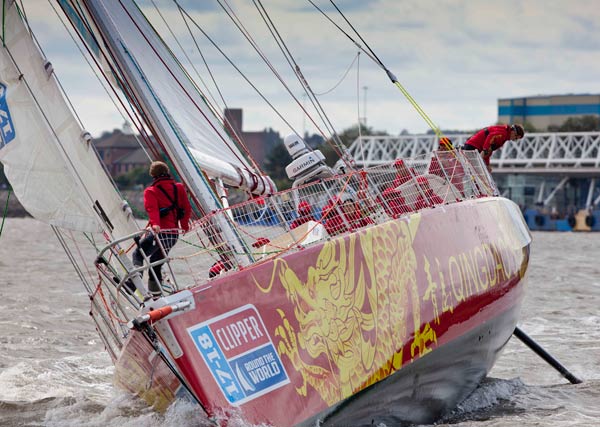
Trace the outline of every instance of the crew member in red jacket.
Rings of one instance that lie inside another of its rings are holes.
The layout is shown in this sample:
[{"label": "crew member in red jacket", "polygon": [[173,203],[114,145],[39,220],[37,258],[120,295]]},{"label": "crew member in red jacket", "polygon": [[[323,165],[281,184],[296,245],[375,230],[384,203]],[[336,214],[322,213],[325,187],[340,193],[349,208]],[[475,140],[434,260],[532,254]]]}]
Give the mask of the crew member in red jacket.
[{"label": "crew member in red jacket", "polygon": [[444,201],[440,196],[435,193],[431,187],[428,179],[424,176],[420,176],[415,179],[420,188],[417,195],[417,198],[414,204],[414,209],[419,210],[424,209],[428,207],[433,207],[438,205],[442,205]]},{"label": "crew member in red jacket", "polygon": [[511,125],[501,125],[485,127],[476,133],[467,140],[462,148],[465,150],[476,150],[482,153],[484,161],[490,171],[490,159],[493,152],[501,147],[507,140],[515,141],[521,139],[524,135],[524,127],[518,124]]},{"label": "crew member in red jacket", "polygon": [[322,209],[322,220],[325,220],[324,226],[327,232],[331,235],[336,235],[347,231],[351,231],[375,223],[369,216],[365,217],[361,211],[359,206],[350,194],[344,193],[339,197],[334,195]]},{"label": "crew member in red jacket", "polygon": [[290,225],[290,229],[294,229],[307,222],[311,221],[315,221],[315,218],[312,212],[312,207],[308,202],[304,201],[300,201],[297,208],[298,216]]},{"label": "crew member in red jacket", "polygon": [[[150,233],[139,241],[138,247],[133,251],[133,264],[142,267],[144,258],[140,250],[141,249],[151,262],[162,260],[178,240],[179,230],[188,231],[191,212],[191,207],[183,184],[175,182],[170,176],[168,167],[164,162],[156,161],[151,164],[149,172],[154,181],[144,192],[144,205],[149,217],[149,227]],[[158,265],[152,268],[159,282],[157,283],[152,273],[149,274],[148,287],[153,296],[160,296],[161,292],[162,275],[161,270],[162,265]],[[156,235],[164,249],[165,255],[161,250],[156,240]]]}]

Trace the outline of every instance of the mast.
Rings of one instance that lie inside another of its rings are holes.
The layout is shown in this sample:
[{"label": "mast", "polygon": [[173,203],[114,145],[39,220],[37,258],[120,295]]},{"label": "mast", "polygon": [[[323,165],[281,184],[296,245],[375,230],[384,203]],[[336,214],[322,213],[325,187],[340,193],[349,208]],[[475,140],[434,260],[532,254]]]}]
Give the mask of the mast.
[{"label": "mast", "polygon": [[[87,10],[101,34],[125,80],[135,94],[135,99],[129,100],[142,114],[163,144],[168,156],[173,162],[182,179],[199,202],[205,213],[217,211],[222,207],[217,195],[213,191],[208,180],[192,154],[189,145],[193,146],[188,128],[195,125],[189,119],[200,121],[204,119],[199,112],[195,117],[188,117],[192,112],[184,110],[186,103],[181,104],[182,110],[170,111],[166,104],[174,102],[172,98],[190,96],[185,87],[181,91],[181,78],[186,83],[190,83],[178,67],[174,70],[168,69],[167,64],[157,61],[156,67],[162,67],[163,74],[157,77],[148,75],[140,62],[141,55],[157,56],[158,52],[149,52],[150,46],[158,46],[166,50],[162,41],[148,24],[136,5],[129,1],[83,0]],[[219,247],[225,247],[226,256],[235,258],[238,264],[247,265],[251,260],[233,225],[224,215],[215,217],[218,225],[206,234]],[[153,84],[157,78],[165,79],[165,66],[170,74],[179,70],[177,78],[171,76],[170,87],[174,93],[159,92]],[[132,46],[128,45],[133,36],[145,41]],[[118,27],[117,23],[124,23],[130,24],[125,28]],[[140,48],[139,44],[146,44],[145,51],[140,52]],[[174,115],[181,113],[183,120],[176,119]],[[224,236],[217,235],[216,230],[220,230]],[[214,124],[209,124],[217,132]],[[156,69],[147,71],[153,73]]]}]

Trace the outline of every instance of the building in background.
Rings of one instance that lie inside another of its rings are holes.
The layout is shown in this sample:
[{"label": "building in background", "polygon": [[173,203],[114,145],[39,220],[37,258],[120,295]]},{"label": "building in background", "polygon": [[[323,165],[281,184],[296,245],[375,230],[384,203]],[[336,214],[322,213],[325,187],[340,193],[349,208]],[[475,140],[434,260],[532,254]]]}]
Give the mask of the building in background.
[{"label": "building in background", "polygon": [[539,131],[553,131],[562,125],[567,119],[572,118],[588,116],[600,117],[600,94],[569,94],[565,95],[544,95],[525,97],[498,99],[498,123],[526,123]]},{"label": "building in background", "polygon": [[[129,127],[126,124],[122,130],[116,129],[111,132],[105,132],[99,137],[95,138],[94,143],[99,155],[106,166],[111,176],[116,177],[127,173],[137,168],[141,167],[145,169],[149,166],[150,162],[144,150],[140,147],[140,143]],[[226,109],[224,115],[230,127],[246,146],[255,160],[263,167],[268,153],[278,144],[282,143],[279,133],[271,129],[267,129],[260,131],[243,131],[243,109]]]},{"label": "building in background", "polygon": [[279,133],[269,128],[261,131],[243,131],[243,113],[242,109],[236,108],[234,109],[225,109],[224,114],[226,122],[232,129],[235,134],[240,138],[242,142],[248,149],[255,161],[262,167],[264,167],[267,154],[278,144],[283,143]]},{"label": "building in background", "polygon": [[99,137],[94,139],[94,144],[99,155],[113,178],[140,167],[145,168],[149,167],[150,161],[140,146],[135,135],[124,128],[124,130],[115,129],[111,132],[105,132]]}]

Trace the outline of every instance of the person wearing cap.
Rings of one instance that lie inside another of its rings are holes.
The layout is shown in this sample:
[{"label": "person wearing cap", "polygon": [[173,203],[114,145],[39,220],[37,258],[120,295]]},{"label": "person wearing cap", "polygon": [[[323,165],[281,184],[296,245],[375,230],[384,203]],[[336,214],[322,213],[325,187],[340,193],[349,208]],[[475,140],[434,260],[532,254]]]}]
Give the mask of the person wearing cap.
[{"label": "person wearing cap", "polygon": [[[164,162],[156,161],[150,165],[149,173],[154,182],[144,191],[144,206],[149,218],[149,234],[141,239],[132,256],[134,265],[138,267],[142,266],[144,261],[141,249],[151,263],[164,258],[162,251],[158,245],[155,236],[157,236],[166,254],[177,243],[180,227],[185,232],[189,230],[189,222],[191,214],[191,206],[186,193],[185,187],[180,183],[176,183],[172,178],[168,167]],[[149,273],[148,285],[149,291],[155,296],[160,296],[161,292],[160,284],[162,281],[161,264],[153,267],[154,274]],[[157,283],[154,276],[158,279],[159,283]]]},{"label": "person wearing cap", "polygon": [[494,151],[502,147],[502,146],[507,140],[516,141],[522,138],[525,132],[523,126],[519,124],[513,124],[511,125],[499,125],[486,127],[478,131],[467,140],[463,146],[463,150],[476,150],[482,154],[485,164],[491,172],[490,159]]},{"label": "person wearing cap", "polygon": [[398,218],[400,216],[409,213],[413,210],[406,204],[406,201],[401,191],[394,187],[389,187],[383,191],[381,195],[384,201],[382,204],[387,214],[394,218]]},{"label": "person wearing cap", "polygon": [[314,215],[312,213],[312,208],[310,204],[305,201],[301,201],[298,205],[297,210],[298,216],[290,225],[290,229],[294,229],[303,224],[310,221],[315,221]]}]

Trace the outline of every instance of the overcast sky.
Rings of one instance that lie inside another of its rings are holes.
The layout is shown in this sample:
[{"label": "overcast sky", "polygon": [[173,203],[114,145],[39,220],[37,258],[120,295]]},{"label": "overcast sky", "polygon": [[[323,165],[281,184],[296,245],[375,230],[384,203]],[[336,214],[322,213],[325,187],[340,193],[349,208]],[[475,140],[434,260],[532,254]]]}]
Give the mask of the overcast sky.
[{"label": "overcast sky", "polygon": [[[437,125],[444,129],[472,129],[496,123],[498,98],[571,93],[600,93],[600,6],[595,0],[489,0],[337,0],[337,4],[364,39]],[[366,117],[368,125],[395,135],[405,129],[412,133],[422,133],[428,130],[426,123],[380,69],[363,53],[356,62],[358,48],[305,0],[261,0],[315,93],[325,93],[334,87],[354,61],[345,78],[335,89],[318,97],[337,131],[357,124],[358,116]],[[121,126],[123,120],[88,69],[66,31],[45,0],[23,0],[32,26],[88,130],[96,137],[101,131]],[[314,127],[223,12],[216,0],[188,1],[181,2],[199,24],[246,74],[298,132],[317,132]],[[291,131],[209,44],[199,32],[194,32],[229,106],[244,109],[244,130],[259,130],[270,127],[286,135]],[[228,0],[230,4],[284,78],[298,99],[303,102],[302,90],[283,59],[251,0]],[[166,0],[155,0],[205,79],[209,81],[199,55],[173,3]],[[141,3],[153,22],[169,42],[172,38],[148,0]],[[356,38],[327,0],[315,0],[338,24]]]}]

